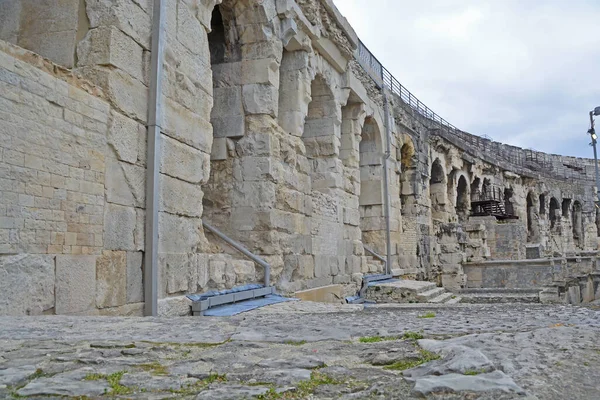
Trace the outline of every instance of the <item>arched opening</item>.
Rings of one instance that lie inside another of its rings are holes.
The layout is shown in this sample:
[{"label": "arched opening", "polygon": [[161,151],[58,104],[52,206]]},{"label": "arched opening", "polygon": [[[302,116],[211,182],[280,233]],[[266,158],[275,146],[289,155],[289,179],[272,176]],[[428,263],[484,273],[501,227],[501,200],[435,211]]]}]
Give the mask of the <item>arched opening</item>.
[{"label": "arched opening", "polygon": [[576,201],[573,203],[572,218],[572,223],[573,237],[575,246],[579,248],[583,248],[584,240],[584,235],[582,213],[582,207],[580,201]]},{"label": "arched opening", "polygon": [[470,206],[469,195],[469,190],[467,181],[463,174],[459,178],[457,186],[456,211],[459,219],[463,220],[467,218]]},{"label": "arched opening", "polygon": [[598,206],[596,204],[595,209],[596,211],[595,216],[596,214],[595,221],[595,222],[597,230],[597,237],[600,237],[600,210]]},{"label": "arched opening", "polygon": [[235,72],[236,66],[241,59],[241,48],[238,41],[237,32],[233,10],[222,4],[214,7],[211,18],[211,32],[207,35],[213,81],[213,105],[210,121],[213,128],[213,143],[210,161],[210,175],[207,183],[203,185],[203,216],[213,224],[227,231],[230,224],[230,217],[232,210],[232,173],[234,162],[232,149],[234,145],[234,140],[238,140],[244,136],[245,130],[245,116],[242,101],[242,88],[232,77]]},{"label": "arched opening", "polygon": [[360,176],[361,180],[360,187],[361,187],[359,201],[360,206],[381,206],[383,198],[382,191],[382,159],[383,155],[382,151],[381,134],[379,129],[373,117],[366,117],[361,134],[361,140],[359,145],[360,165]]},{"label": "arched opening", "polygon": [[484,178],[482,185],[482,189],[481,190],[483,198],[487,199],[489,198],[493,198],[491,191],[491,183],[489,179],[488,178]]},{"label": "arched opening", "polygon": [[537,208],[535,202],[535,196],[533,192],[529,192],[526,199],[526,204],[527,210],[526,214],[527,220],[527,242],[537,242],[539,239],[539,226],[538,215],[536,214]]},{"label": "arched opening", "polygon": [[550,221],[550,225],[551,229],[555,228],[557,220],[561,219],[560,218],[560,207],[557,199],[553,197],[552,197],[550,201],[549,215]]},{"label": "arched opening", "polygon": [[401,206],[404,214],[405,207],[410,203],[414,202],[415,192],[415,177],[416,171],[414,159],[415,153],[414,145],[411,139],[406,137],[406,141],[402,146],[400,150],[401,172],[400,182],[401,186],[400,190]]},{"label": "arched opening", "polygon": [[471,184],[471,201],[478,201],[481,197],[481,180],[479,177],[475,177],[472,183]]},{"label": "arched opening", "polygon": [[445,184],[446,178],[444,170],[439,159],[436,159],[432,165],[429,186],[432,218],[438,220],[443,220],[444,218],[446,201],[446,191]]},{"label": "arched opening", "polygon": [[569,216],[571,205],[571,199],[564,198],[562,202],[562,215],[564,218],[568,218]]},{"label": "arched opening", "polygon": [[383,240],[385,229],[385,224],[383,204],[383,188],[382,183],[383,169],[382,165],[383,157],[383,150],[381,136],[381,132],[376,121],[373,117],[367,117],[364,122],[361,134],[361,138],[359,146],[360,182],[360,193],[359,197],[360,215],[360,225],[363,243],[367,244],[376,251],[385,252],[385,241]]},{"label": "arched opening", "polygon": [[512,188],[505,188],[504,191],[504,200],[505,214],[511,216],[515,215],[514,207],[512,198],[514,193],[513,192]]},{"label": "arched opening", "polygon": [[546,203],[545,196],[544,194],[540,194],[539,199],[539,214],[540,216],[544,216],[546,213]]}]

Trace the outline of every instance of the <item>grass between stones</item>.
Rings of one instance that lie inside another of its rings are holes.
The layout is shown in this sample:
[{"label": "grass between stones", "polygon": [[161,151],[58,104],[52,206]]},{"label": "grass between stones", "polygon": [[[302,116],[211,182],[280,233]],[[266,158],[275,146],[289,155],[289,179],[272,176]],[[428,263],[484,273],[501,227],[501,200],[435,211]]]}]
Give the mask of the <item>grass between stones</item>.
[{"label": "grass between stones", "polygon": [[297,346],[301,346],[307,343],[307,341],[305,340],[298,341],[288,340],[290,341],[285,341],[284,344],[288,345]]},{"label": "grass between stones", "polygon": [[428,362],[439,359],[440,357],[439,355],[423,349],[419,349],[420,357],[416,359],[409,359],[398,361],[394,363],[384,367],[384,369],[389,370],[404,371],[402,370],[410,369]]},{"label": "grass between stones", "polygon": [[159,363],[155,361],[156,362],[141,364],[140,364],[136,366],[147,372],[149,372],[153,375],[162,376],[168,375],[168,370],[166,367]]},{"label": "grass between stones", "polygon": [[221,374],[211,373],[208,377],[191,384],[183,386],[179,389],[171,389],[169,390],[171,393],[185,396],[191,396],[196,394],[207,388],[211,384],[217,382],[222,383],[227,382],[227,378],[225,374]]},{"label": "grass between stones", "polygon": [[484,370],[478,371],[480,370],[467,370],[462,374],[470,376],[475,376],[481,374],[486,372]]},{"label": "grass between stones", "polygon": [[108,375],[95,373],[89,374],[84,377],[84,380],[92,381],[93,380],[100,380],[105,379],[109,385],[112,390],[108,394],[115,395],[124,395],[132,393],[132,389],[121,384],[120,382],[123,376],[127,371],[123,370]]},{"label": "grass between stones", "polygon": [[433,312],[429,312],[422,315],[417,316],[417,318],[425,319],[426,318],[435,318],[436,316],[437,315]]},{"label": "grass between stones", "polygon": [[264,394],[256,396],[258,400],[289,400],[304,399],[312,395],[319,386],[328,384],[335,385],[343,384],[344,382],[336,380],[325,374],[318,371],[311,372],[311,378],[308,380],[298,382],[295,391],[290,391],[282,393],[278,393],[273,386]]},{"label": "grass between stones", "polygon": [[359,338],[359,342],[364,343],[375,343],[385,341],[392,341],[394,340],[405,339],[414,341],[419,340],[424,338],[423,333],[419,332],[408,331],[403,333],[402,337],[396,336],[377,336],[363,337]]}]

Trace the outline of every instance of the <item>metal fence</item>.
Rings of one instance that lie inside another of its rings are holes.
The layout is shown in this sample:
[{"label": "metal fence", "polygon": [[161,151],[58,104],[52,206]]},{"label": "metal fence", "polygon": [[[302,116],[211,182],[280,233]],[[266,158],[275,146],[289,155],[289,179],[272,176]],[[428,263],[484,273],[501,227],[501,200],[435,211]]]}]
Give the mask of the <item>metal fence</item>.
[{"label": "metal fence", "polygon": [[[483,149],[492,142],[492,138],[486,135],[477,136],[465,132],[455,127],[428,107],[415,96],[394,77],[359,39],[356,57],[360,65],[370,76],[380,88],[384,87],[397,96],[403,101],[404,108],[411,112],[412,116],[422,120],[428,126],[433,129],[439,129],[457,137],[464,142]],[[499,157],[510,163],[539,173],[554,178],[563,179],[589,179],[585,170],[575,170],[562,164],[558,165],[543,158],[543,153],[532,150],[523,150],[511,151],[507,149],[498,149],[494,156]]]}]

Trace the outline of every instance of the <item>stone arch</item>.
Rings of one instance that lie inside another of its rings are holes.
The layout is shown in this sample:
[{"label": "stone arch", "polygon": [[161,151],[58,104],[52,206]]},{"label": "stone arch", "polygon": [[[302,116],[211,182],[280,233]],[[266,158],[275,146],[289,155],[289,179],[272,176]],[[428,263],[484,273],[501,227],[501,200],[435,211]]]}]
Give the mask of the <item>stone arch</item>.
[{"label": "stone arch", "polygon": [[572,215],[572,223],[573,239],[576,247],[583,249],[584,243],[584,231],[582,211],[582,204],[578,201],[573,202]]},{"label": "stone arch", "polygon": [[539,216],[537,213],[538,208],[536,206],[536,197],[533,191],[529,191],[526,198],[526,202],[527,234],[527,242],[532,243],[536,243],[539,239]]},{"label": "stone arch", "polygon": [[557,220],[560,220],[560,207],[557,199],[553,197],[552,197],[550,201],[549,213],[550,225],[551,229],[555,228]]},{"label": "stone arch", "polygon": [[600,237],[600,209],[596,204],[595,207],[595,221],[597,233],[597,237]]},{"label": "stone arch", "polygon": [[439,158],[437,158],[432,164],[431,169],[429,185],[430,202],[432,218],[436,220],[443,220],[445,215],[446,197],[446,174]]},{"label": "stone arch", "polygon": [[359,146],[360,164],[360,189],[359,205],[364,206],[381,205],[383,201],[382,186],[382,163],[383,151],[381,131],[376,121],[373,117],[366,117],[361,133],[361,138]]},{"label": "stone arch", "polygon": [[515,215],[515,211],[513,201],[513,197],[514,193],[513,188],[509,187],[504,189],[504,194],[503,198],[504,202],[505,212],[508,215]]},{"label": "stone arch", "polygon": [[484,177],[481,190],[483,198],[487,198],[492,195],[491,191],[493,190],[492,187],[490,179]]},{"label": "stone arch", "polygon": [[469,197],[470,197],[468,181],[464,174],[460,174],[458,178],[456,193],[456,211],[459,219],[463,220],[467,218],[469,213],[470,205]]},{"label": "stone arch", "polygon": [[416,153],[413,141],[408,135],[403,135],[404,142],[400,149],[400,163],[401,167],[400,186],[400,193],[401,205],[403,208],[415,198],[416,163],[414,158]]},{"label": "stone arch", "polygon": [[476,201],[480,198],[481,194],[481,179],[478,177],[474,177],[474,178],[471,184],[471,189],[470,194],[471,192],[471,201],[475,200]]}]

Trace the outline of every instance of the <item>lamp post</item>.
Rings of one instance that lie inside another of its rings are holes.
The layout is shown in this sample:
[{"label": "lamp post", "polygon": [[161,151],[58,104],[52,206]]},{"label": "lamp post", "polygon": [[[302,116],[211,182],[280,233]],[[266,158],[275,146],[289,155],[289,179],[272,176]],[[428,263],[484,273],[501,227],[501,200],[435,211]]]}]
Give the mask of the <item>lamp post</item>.
[{"label": "lamp post", "polygon": [[597,148],[596,146],[597,142],[597,135],[595,131],[594,124],[594,116],[600,115],[600,106],[589,112],[590,120],[590,128],[588,131],[592,139],[592,143],[591,144],[593,148],[594,152],[596,183],[598,201],[596,203],[597,206],[600,205],[600,178],[598,169]]}]

